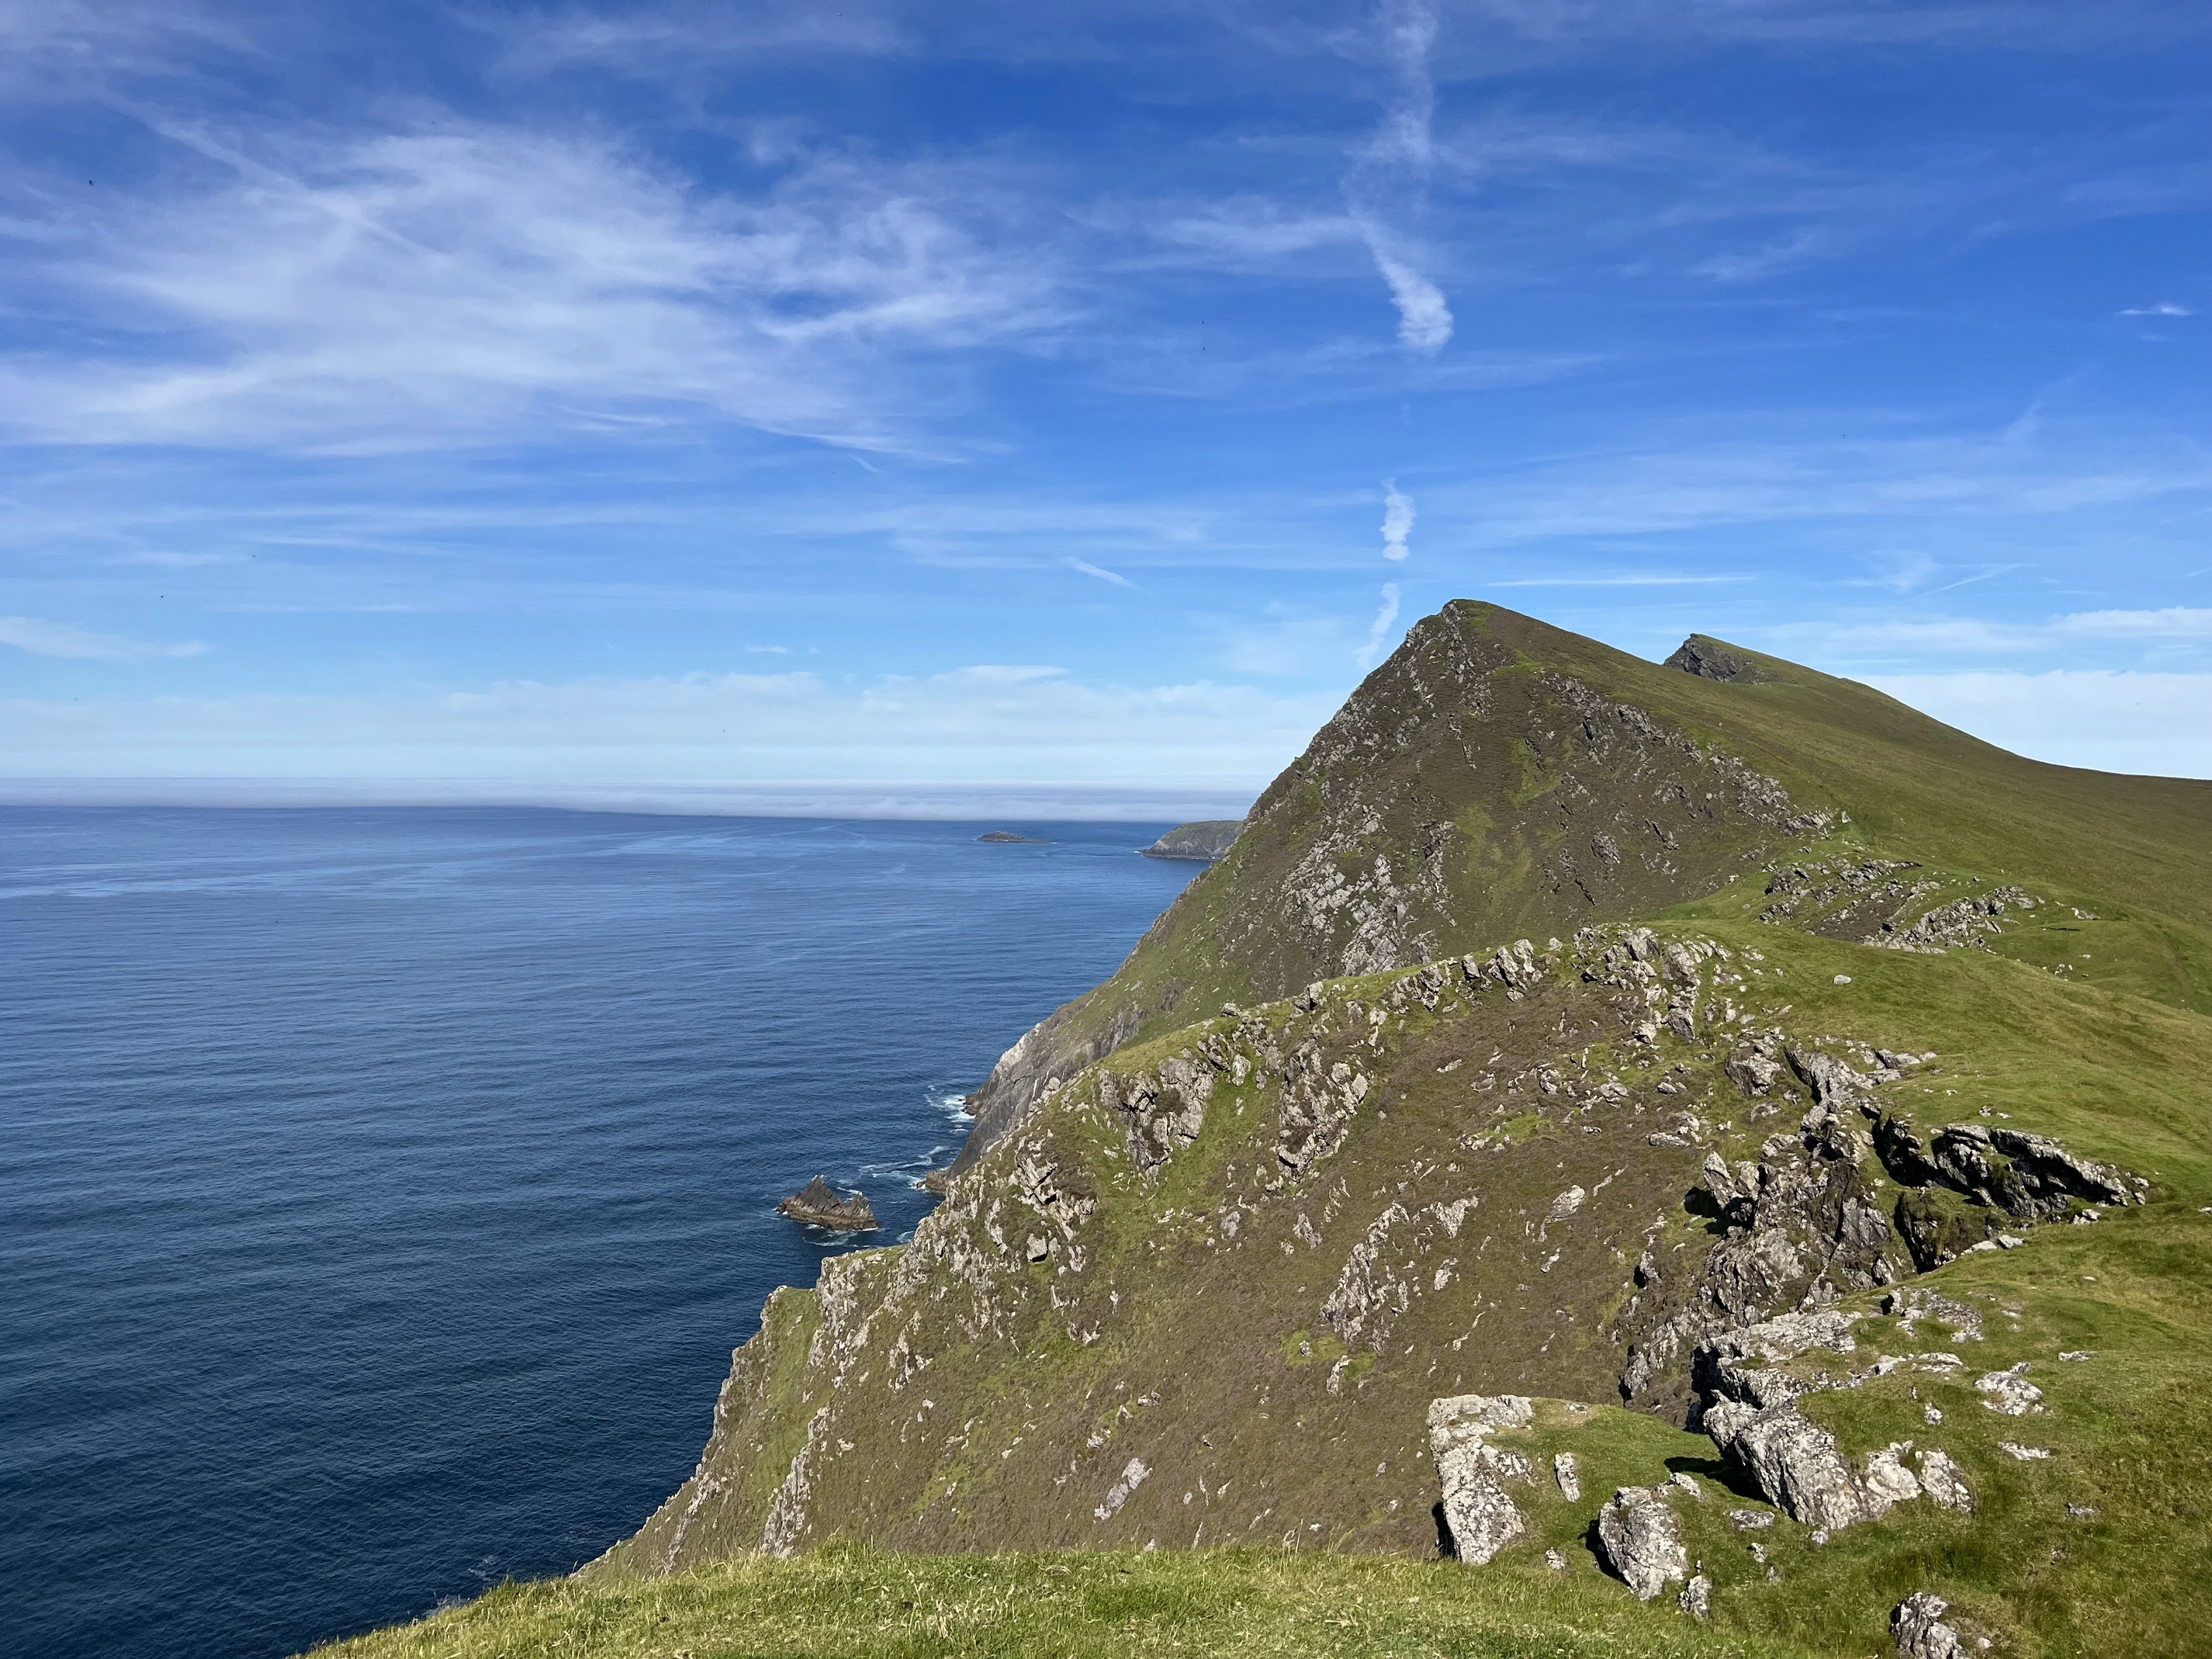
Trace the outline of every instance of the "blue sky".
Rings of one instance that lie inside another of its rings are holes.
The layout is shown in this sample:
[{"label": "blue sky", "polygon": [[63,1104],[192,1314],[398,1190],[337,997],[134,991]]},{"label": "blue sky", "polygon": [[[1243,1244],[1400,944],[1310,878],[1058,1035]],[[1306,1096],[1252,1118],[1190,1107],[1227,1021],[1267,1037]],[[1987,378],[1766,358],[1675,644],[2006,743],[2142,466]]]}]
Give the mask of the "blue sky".
[{"label": "blue sky", "polygon": [[960,4],[268,7],[52,3],[0,5],[0,773],[19,778],[357,778],[639,793],[824,781],[1237,793],[1272,775],[1413,619],[1455,595],[1491,598],[1654,657],[1695,628],[1872,681],[2000,742],[2074,763],[2212,775],[2212,14],[2197,5],[1499,0],[1477,4]]}]

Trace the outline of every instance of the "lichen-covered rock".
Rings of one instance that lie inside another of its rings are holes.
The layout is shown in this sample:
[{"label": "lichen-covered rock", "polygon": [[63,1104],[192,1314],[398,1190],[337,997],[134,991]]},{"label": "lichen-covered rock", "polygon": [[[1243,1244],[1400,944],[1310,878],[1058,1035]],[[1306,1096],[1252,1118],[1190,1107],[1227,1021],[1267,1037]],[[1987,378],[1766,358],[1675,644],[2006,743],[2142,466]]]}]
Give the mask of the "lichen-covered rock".
[{"label": "lichen-covered rock", "polygon": [[1987,1373],[1978,1379],[1974,1387],[1984,1396],[1981,1402],[1985,1408],[2002,1415],[2017,1417],[2041,1412],[2042,1391],[2020,1374],[2027,1369],[2026,1361],[2010,1370]]},{"label": "lichen-covered rock", "polygon": [[1431,1448],[1442,1489],[1442,1510],[1455,1557],[1468,1565],[1484,1565],[1527,1531],[1527,1522],[1504,1486],[1509,1480],[1526,1484],[1531,1473],[1528,1461],[1516,1453],[1491,1445],[1486,1438],[1492,1429],[1525,1425],[1533,1419],[1533,1405],[1527,1397],[1466,1395],[1437,1400],[1431,1405],[1428,1419]]},{"label": "lichen-covered rock", "polygon": [[1832,1436],[1788,1404],[1763,1410],[1735,1401],[1724,1401],[1706,1407],[1704,1425],[1723,1451],[1750,1472],[1762,1495],[1793,1518],[1812,1528],[1834,1531],[1881,1511],[1872,1505]]},{"label": "lichen-covered rock", "polygon": [[[1963,1195],[1977,1205],[2027,1222],[2063,1218],[2077,1203],[2122,1205],[2142,1201],[2145,1182],[2116,1165],[2081,1157],[2050,1137],[1972,1121],[1953,1123],[1927,1134],[1897,1112],[1884,1112],[1875,1123],[1874,1147],[1888,1172],[1908,1188],[1942,1188]],[[1966,1246],[1960,1243],[1942,1258],[1947,1260]]]},{"label": "lichen-covered rock", "polygon": [[1683,1611],[1702,1621],[1709,1618],[1712,1585],[1707,1576],[1700,1572],[1692,1576],[1685,1585],[1678,1599],[1678,1603]]},{"label": "lichen-covered rock", "polygon": [[1894,1443],[1869,1455],[1861,1480],[1864,1493],[1884,1509],[1920,1496],[1923,1483],[1902,1463],[1903,1455],[1911,1450],[1911,1442]]},{"label": "lichen-covered rock", "polygon": [[1563,1451],[1555,1455],[1553,1460],[1554,1476],[1562,1496],[1569,1502],[1578,1502],[1582,1495],[1577,1460],[1574,1453]]},{"label": "lichen-covered rock", "polygon": [[1972,1515],[1975,1500],[1959,1465],[1940,1449],[1929,1448],[1917,1454],[1919,1481],[1923,1490],[1941,1507]]},{"label": "lichen-covered rock", "polygon": [[1725,1399],[1761,1409],[1787,1404],[1806,1392],[1810,1385],[1777,1367],[1818,1347],[1844,1356],[1856,1351],[1851,1328],[1856,1316],[1826,1309],[1788,1314],[1741,1328],[1716,1333],[1699,1344],[1692,1357],[1692,1386],[1708,1404]]},{"label": "lichen-covered rock", "polygon": [[1949,1607],[1947,1601],[1929,1592],[1922,1591],[1907,1597],[1893,1610],[1891,1623],[1899,1659],[1961,1659],[1966,1649],[1957,1632],[1942,1619]]},{"label": "lichen-covered rock", "polygon": [[1648,1488],[1623,1486],[1599,1513],[1597,1529],[1601,1560],[1643,1601],[1655,1598],[1668,1583],[1683,1583],[1689,1576],[1689,1561],[1679,1519],[1658,1492]]},{"label": "lichen-covered rock", "polygon": [[1862,943],[1921,954],[1941,954],[1953,946],[1980,947],[2004,930],[2003,916],[2008,910],[2036,908],[2039,900],[2018,886],[2006,886],[1984,894],[1960,899],[1928,911],[1904,926],[1885,921],[1880,931],[1866,937]]}]

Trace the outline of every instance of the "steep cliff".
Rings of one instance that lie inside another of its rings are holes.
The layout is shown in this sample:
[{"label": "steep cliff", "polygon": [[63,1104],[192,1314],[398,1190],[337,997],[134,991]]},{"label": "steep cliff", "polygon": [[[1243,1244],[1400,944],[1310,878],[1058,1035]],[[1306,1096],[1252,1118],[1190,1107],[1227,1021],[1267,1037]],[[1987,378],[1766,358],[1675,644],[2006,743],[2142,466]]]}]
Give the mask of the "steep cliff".
[{"label": "steep cliff", "polygon": [[591,1570],[605,1582],[843,1540],[915,1550],[1272,1544],[1612,1574],[1639,1596],[1825,1652],[1869,1652],[1898,1619],[2021,1654],[2085,1651],[2088,1632],[2171,1651],[2202,1624],[2212,1529],[2174,1510],[2201,1476],[2212,1322],[2200,1280],[2212,1216],[2212,1019],[2203,1013],[2212,786],[2074,773],[2007,757],[1854,686],[1708,640],[1674,668],[1638,663],[1504,612],[1459,605],[1424,622],[1263,799],[1225,860],[1203,874],[1112,981],[1028,1036],[1033,1091],[1005,1093],[911,1243],[833,1258],[812,1291],[780,1291],[732,1369],[699,1468],[642,1530]]}]

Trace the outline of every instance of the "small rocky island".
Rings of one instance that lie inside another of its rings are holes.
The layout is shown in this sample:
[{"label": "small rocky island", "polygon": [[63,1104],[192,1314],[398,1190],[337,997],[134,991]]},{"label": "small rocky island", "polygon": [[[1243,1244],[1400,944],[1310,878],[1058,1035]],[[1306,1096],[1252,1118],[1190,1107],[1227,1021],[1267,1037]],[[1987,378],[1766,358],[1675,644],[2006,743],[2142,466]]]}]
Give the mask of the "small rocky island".
[{"label": "small rocky island", "polygon": [[977,837],[979,842],[994,843],[1051,844],[1046,838],[1031,837],[1008,831],[996,830],[982,834]]},{"label": "small rocky island", "polygon": [[818,1175],[803,1188],[778,1205],[778,1212],[805,1224],[840,1231],[876,1231],[881,1225],[864,1193],[856,1191],[842,1200],[823,1176]]},{"label": "small rocky island", "polygon": [[1143,851],[1146,857],[1212,862],[1222,857],[1243,828],[1243,819],[1198,821],[1175,827]]}]

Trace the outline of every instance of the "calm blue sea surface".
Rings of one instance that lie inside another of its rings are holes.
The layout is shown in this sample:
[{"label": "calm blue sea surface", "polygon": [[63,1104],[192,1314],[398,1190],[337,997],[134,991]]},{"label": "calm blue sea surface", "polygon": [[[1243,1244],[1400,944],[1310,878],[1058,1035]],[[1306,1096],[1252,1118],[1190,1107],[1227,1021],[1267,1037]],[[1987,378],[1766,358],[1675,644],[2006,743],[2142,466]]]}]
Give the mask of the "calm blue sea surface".
[{"label": "calm blue sea surface", "polygon": [[[998,825],[669,818],[490,810],[229,811],[0,809],[0,1651],[19,1656],[275,1656],[472,1594],[505,1577],[563,1572],[629,1532],[690,1472],[730,1356],[774,1285],[809,1282],[828,1248],[772,1213],[774,1203],[817,1172],[867,1190],[893,1239],[931,1202],[907,1183],[964,1133],[953,1103],[1031,1021],[1108,974],[1195,869],[1133,854],[1166,825]],[[977,844],[994,826],[1052,837],[1048,847]]]}]

